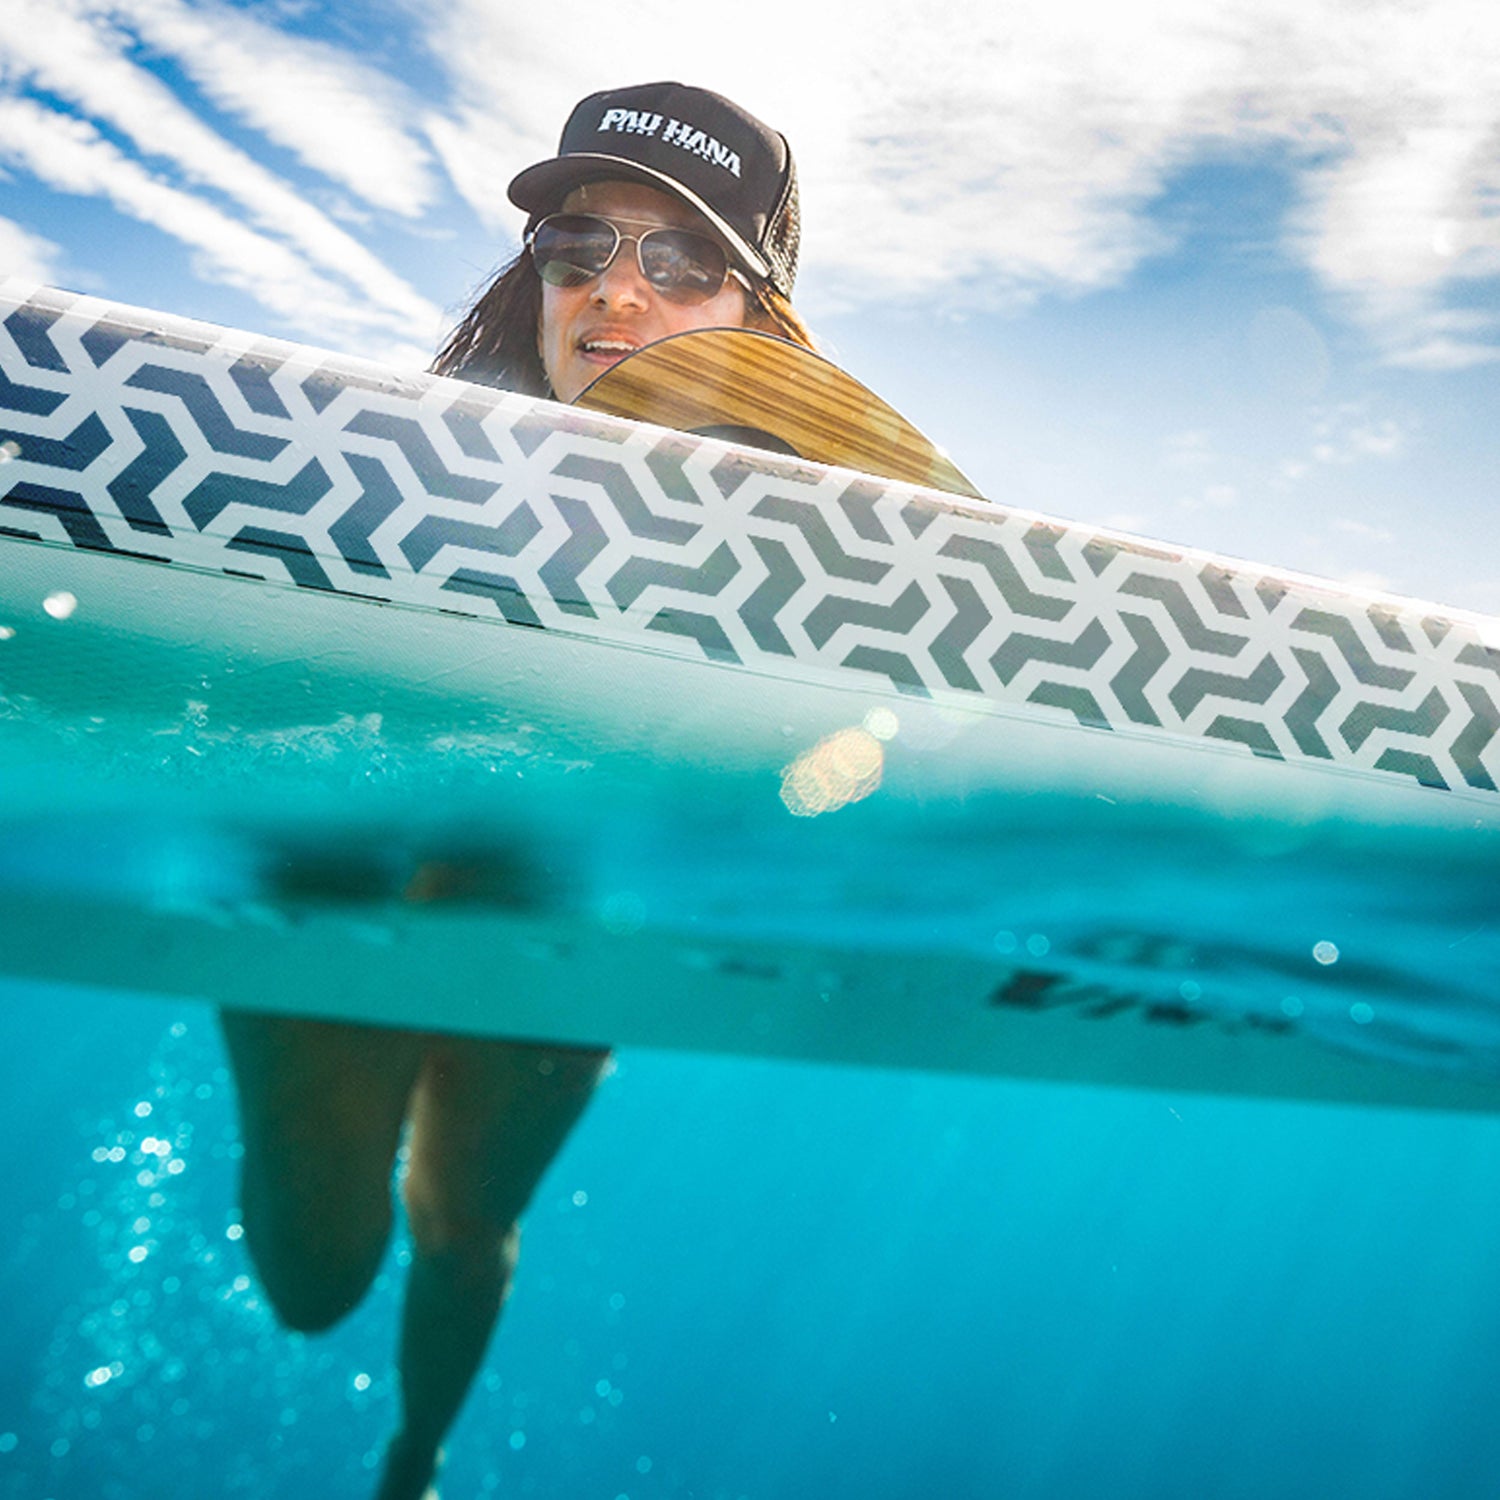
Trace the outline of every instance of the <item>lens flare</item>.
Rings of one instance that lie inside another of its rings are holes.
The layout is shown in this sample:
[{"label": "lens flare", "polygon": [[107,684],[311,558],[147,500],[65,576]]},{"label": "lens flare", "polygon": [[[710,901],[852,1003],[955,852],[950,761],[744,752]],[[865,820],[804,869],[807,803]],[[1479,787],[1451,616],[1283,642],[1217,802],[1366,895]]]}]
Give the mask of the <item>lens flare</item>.
[{"label": "lens flare", "polygon": [[781,799],[793,816],[810,817],[836,810],[868,796],[879,787],[883,773],[884,751],[880,740],[863,727],[841,729],[805,751],[782,771]]}]

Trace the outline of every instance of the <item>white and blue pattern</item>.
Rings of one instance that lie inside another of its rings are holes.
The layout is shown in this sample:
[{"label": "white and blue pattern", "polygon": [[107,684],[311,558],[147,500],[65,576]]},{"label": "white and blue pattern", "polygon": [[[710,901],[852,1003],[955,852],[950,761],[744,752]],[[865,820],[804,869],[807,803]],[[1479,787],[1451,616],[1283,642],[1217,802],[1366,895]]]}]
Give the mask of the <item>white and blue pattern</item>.
[{"label": "white and blue pattern", "polygon": [[471,615],[758,668],[833,670],[916,695],[953,694],[1070,717],[1085,725],[1239,744],[1259,756],[1379,771],[1431,787],[1495,792],[1500,771],[1500,660],[1481,623],[1403,600],[1374,600],[1254,568],[687,436],[670,434],[450,380],[411,375],[14,281],[0,288],[1,535]]}]

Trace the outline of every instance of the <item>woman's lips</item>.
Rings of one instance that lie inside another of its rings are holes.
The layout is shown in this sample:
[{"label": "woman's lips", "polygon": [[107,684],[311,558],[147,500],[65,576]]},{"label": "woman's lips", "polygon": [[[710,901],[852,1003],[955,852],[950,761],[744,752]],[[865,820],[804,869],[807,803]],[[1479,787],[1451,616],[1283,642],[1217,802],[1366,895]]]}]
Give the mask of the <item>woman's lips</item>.
[{"label": "woman's lips", "polygon": [[579,355],[589,363],[610,366],[638,350],[642,345],[638,341],[604,336],[595,336],[580,340],[577,347]]}]

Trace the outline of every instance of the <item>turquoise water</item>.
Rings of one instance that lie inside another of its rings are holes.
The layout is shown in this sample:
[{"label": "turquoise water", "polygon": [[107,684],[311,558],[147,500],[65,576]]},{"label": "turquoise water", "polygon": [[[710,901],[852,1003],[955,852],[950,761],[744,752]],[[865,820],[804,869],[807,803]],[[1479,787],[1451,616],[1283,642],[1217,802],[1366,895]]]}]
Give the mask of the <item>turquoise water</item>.
[{"label": "turquoise water", "polygon": [[[1500,1429],[1491,1414],[1500,1374],[1500,1120],[1103,1091],[627,1051],[540,1191],[530,1216],[516,1296],[453,1441],[445,1494],[772,1500],[772,1496],[893,1497],[1492,1497],[1500,1470]],[[232,1096],[211,1011],[198,1007],[11,986],[0,992],[10,1216],[0,1260],[8,1325],[0,1401],[0,1495],[23,1500],[224,1495],[365,1496],[393,1410],[392,1349],[400,1243],[367,1306],[331,1336],[287,1337],[257,1297],[236,1225]]]}]

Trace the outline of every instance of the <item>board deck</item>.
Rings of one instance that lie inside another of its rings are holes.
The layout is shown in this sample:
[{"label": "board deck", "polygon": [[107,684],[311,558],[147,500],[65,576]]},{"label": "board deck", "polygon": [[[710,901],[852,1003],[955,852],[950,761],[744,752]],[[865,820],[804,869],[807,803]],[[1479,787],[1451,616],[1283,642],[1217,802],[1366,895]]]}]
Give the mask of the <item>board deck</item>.
[{"label": "board deck", "polygon": [[1500,854],[1497,624],[876,478],[36,288],[0,287],[0,673],[0,975],[441,1029],[1260,1096],[1487,1110],[1500,1106],[1495,877]]}]

